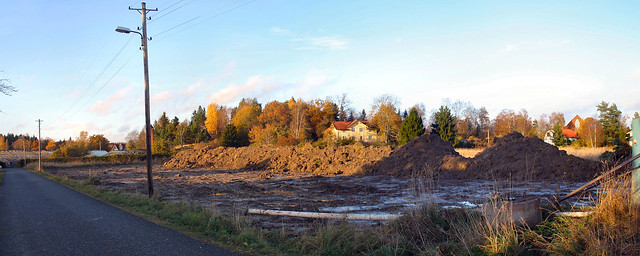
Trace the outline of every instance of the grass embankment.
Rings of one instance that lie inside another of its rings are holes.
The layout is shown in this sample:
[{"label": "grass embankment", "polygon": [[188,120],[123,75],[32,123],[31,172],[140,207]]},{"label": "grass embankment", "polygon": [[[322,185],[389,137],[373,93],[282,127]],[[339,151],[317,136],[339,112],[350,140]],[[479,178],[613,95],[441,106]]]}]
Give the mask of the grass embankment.
[{"label": "grass embankment", "polygon": [[591,216],[581,219],[553,217],[546,212],[547,219],[535,227],[520,227],[511,222],[492,225],[476,211],[465,209],[444,209],[434,205],[420,207],[406,212],[404,216],[385,225],[370,227],[358,226],[346,223],[337,225],[331,224],[319,224],[311,231],[301,234],[289,233],[283,230],[267,231],[252,226],[241,213],[229,216],[195,205],[165,202],[142,195],[135,195],[99,188],[97,179],[78,182],[61,177],[40,173],[46,177],[105,202],[155,222],[236,252],[252,255],[445,255],[453,254],[474,255],[493,255],[497,254],[518,255],[640,255],[640,225],[638,209],[630,207],[629,177],[606,181],[600,190]]}]

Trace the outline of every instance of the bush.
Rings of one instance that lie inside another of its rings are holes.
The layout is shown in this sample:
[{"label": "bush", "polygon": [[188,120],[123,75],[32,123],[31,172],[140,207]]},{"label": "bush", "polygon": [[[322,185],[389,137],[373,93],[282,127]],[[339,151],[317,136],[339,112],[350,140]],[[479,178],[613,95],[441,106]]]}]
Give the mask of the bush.
[{"label": "bush", "polygon": [[69,142],[64,145],[57,150],[52,153],[51,158],[55,158],[76,157],[80,157],[88,154],[89,153],[88,149],[84,143],[80,142]]}]

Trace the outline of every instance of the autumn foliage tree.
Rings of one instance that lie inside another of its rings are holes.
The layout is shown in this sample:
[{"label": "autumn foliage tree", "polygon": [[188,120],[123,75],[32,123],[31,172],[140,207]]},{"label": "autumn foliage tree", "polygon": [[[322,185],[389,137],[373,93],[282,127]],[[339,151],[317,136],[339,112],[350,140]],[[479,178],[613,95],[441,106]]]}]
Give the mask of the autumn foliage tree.
[{"label": "autumn foliage tree", "polygon": [[0,136],[0,150],[3,150],[4,151],[9,149],[9,147],[7,139],[6,139],[2,136]]},{"label": "autumn foliage tree", "polygon": [[49,139],[45,148],[48,151],[55,151],[58,147],[57,145],[53,140]]},{"label": "autumn foliage tree", "polygon": [[232,119],[232,124],[236,127],[237,131],[240,141],[240,145],[244,146],[249,145],[249,132],[255,125],[259,124],[258,118],[262,112],[261,106],[255,99],[251,100],[243,99],[236,110],[234,115]]},{"label": "autumn foliage tree", "polygon": [[398,110],[399,100],[394,96],[388,94],[384,94],[376,98],[373,103],[371,113],[372,117],[371,122],[379,128],[387,143],[394,143],[397,141],[398,135],[402,122],[402,117],[398,114]]},{"label": "autumn foliage tree", "polygon": [[211,103],[207,108],[207,113],[205,122],[205,126],[207,130],[212,137],[216,138],[220,136],[224,130],[226,125],[228,122],[227,112],[225,107],[219,106],[215,103]]},{"label": "autumn foliage tree", "polygon": [[253,126],[249,134],[252,143],[263,144],[285,144],[277,142],[281,141],[287,141],[286,139],[289,135],[289,126],[291,122],[291,113],[287,103],[281,103],[277,101],[273,101],[266,104],[264,108],[258,117],[258,124]]},{"label": "autumn foliage tree", "polygon": [[601,146],[604,142],[604,137],[603,128],[599,121],[593,118],[589,117],[589,118],[584,119],[579,128],[578,133],[579,139],[583,141],[587,147],[596,147]]},{"label": "autumn foliage tree", "polygon": [[88,149],[91,150],[103,150],[110,151],[108,146],[110,142],[109,141],[104,135],[100,134],[94,134],[96,135],[91,135],[89,138]]},{"label": "autumn foliage tree", "polygon": [[308,108],[306,103],[300,99],[297,101],[292,97],[287,103],[291,112],[290,136],[298,142],[306,140],[308,138],[308,134],[307,130],[309,126],[307,111]]}]

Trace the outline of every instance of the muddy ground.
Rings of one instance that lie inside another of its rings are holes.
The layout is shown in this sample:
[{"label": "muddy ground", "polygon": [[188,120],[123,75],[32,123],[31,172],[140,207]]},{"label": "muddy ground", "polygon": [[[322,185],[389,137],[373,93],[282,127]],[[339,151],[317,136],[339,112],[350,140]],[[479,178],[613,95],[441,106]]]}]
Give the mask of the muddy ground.
[{"label": "muddy ground", "polygon": [[[353,175],[330,175],[322,176],[287,172],[277,173],[265,170],[248,171],[244,170],[178,169],[159,166],[154,166],[154,186],[161,199],[169,201],[183,201],[204,206],[229,215],[237,214],[244,215],[248,208],[279,210],[350,213],[400,213],[408,207],[429,202],[435,202],[445,207],[475,207],[487,200],[490,195],[499,193],[511,196],[536,195],[547,198],[560,194],[564,195],[582,184],[577,182],[536,182],[464,180],[454,179],[440,180],[427,176],[419,178],[393,177],[386,175],[365,176]],[[123,165],[121,166],[54,168],[47,168],[47,172],[77,180],[85,180],[91,177],[97,177],[103,187],[135,193],[147,194],[146,169],[144,165]],[[326,222],[321,220],[287,217],[255,215],[246,215],[255,225],[269,229],[285,228],[292,231],[301,231],[313,226],[317,222]],[[370,225],[378,222],[361,222]]]},{"label": "muddy ground", "polygon": [[[154,167],[154,187],[162,200],[183,201],[201,205],[226,214],[244,214],[248,208],[258,209],[318,212],[396,214],[418,204],[434,202],[446,207],[476,207],[491,198],[497,196],[510,198],[528,195],[538,195],[544,199],[567,194],[600,172],[600,163],[571,156],[537,138],[526,138],[515,132],[498,140],[495,144],[473,158],[464,158],[438,136],[425,134],[394,150],[389,147],[367,147],[356,145],[320,149],[312,147],[290,147],[194,148],[181,151],[163,165]],[[141,165],[80,168],[48,168],[48,172],[78,180],[96,177],[103,187],[137,193],[146,193],[146,169]],[[270,229],[274,228],[303,229],[316,220],[287,217],[249,215],[256,225]]]}]

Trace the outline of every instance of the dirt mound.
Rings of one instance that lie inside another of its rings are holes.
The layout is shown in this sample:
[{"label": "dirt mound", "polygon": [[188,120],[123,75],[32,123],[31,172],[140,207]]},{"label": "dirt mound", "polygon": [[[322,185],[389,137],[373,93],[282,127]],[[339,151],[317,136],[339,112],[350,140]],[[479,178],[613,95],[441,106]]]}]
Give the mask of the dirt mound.
[{"label": "dirt mound", "polygon": [[600,163],[593,161],[580,158],[570,155],[554,146],[547,143],[538,138],[527,138],[518,133],[514,132],[496,140],[495,144],[477,155],[475,157],[463,175],[466,178],[471,178],[491,180],[500,180],[509,179],[522,181],[531,180],[554,180],[577,181],[584,181],[594,177],[600,171]]},{"label": "dirt mound", "polygon": [[368,174],[378,175],[379,174],[387,174],[395,176],[410,176],[416,174],[421,174],[434,171],[460,171],[465,169],[468,163],[468,160],[460,156],[454,149],[450,143],[442,140],[439,136],[431,134],[426,134],[410,141],[406,144],[393,151],[388,157],[383,158],[380,162],[364,167]]},{"label": "dirt mound", "polygon": [[321,175],[352,174],[362,173],[362,166],[368,165],[378,161],[391,153],[391,148],[387,146],[383,147],[364,147],[360,145],[352,145],[337,147],[329,147],[322,149],[311,147],[275,147],[255,146],[235,148],[225,148],[221,147],[215,148],[208,147],[197,149],[189,149],[181,151],[163,166],[170,168],[202,168],[236,170],[247,170],[252,171],[265,170],[277,172],[290,172],[311,173]]}]

